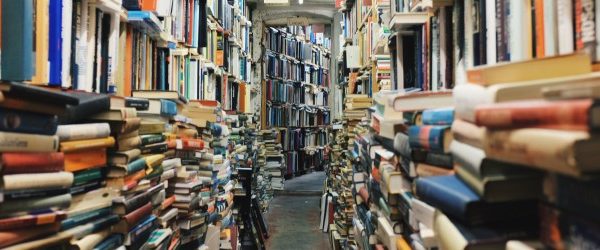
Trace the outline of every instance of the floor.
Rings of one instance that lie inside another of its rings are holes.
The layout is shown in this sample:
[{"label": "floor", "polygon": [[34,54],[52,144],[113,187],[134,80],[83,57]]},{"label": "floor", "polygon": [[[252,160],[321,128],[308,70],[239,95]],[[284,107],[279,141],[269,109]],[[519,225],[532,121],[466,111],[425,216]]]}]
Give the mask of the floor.
[{"label": "floor", "polygon": [[328,234],[319,230],[319,201],[324,180],[326,177],[324,171],[311,173],[285,181],[285,191],[279,193],[271,200],[269,211],[266,215],[268,223],[270,235],[266,245],[268,250],[312,250],[329,249]]}]

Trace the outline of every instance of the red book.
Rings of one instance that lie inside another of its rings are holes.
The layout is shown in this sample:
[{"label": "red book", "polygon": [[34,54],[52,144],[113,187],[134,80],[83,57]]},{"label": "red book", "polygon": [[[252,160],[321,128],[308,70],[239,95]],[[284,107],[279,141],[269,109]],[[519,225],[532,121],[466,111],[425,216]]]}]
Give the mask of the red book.
[{"label": "red book", "polygon": [[2,167],[2,174],[7,174],[41,173],[64,171],[64,156],[62,152],[54,152],[50,153],[3,153],[0,158]]},{"label": "red book", "polygon": [[4,218],[0,220],[0,231],[7,230],[13,230],[23,228],[28,228],[36,226],[43,225],[60,222],[66,218],[66,213],[62,211],[58,211],[56,212],[51,212],[39,214],[35,214]]},{"label": "red book", "polygon": [[583,99],[579,100],[549,101],[542,100],[510,102],[478,106],[476,109],[475,120],[476,125],[494,129],[520,128],[527,127],[578,130],[587,130],[600,128],[599,103],[589,99]]},{"label": "red book", "polygon": [[184,139],[177,139],[176,142],[176,149],[185,150],[200,150],[204,149],[204,141],[200,139],[182,138]]}]

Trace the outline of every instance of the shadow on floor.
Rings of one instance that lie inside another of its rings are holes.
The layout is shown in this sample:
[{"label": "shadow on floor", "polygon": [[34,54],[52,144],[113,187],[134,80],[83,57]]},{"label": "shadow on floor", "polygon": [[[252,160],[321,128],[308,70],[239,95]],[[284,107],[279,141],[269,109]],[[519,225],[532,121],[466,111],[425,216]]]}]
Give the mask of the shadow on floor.
[{"label": "shadow on floor", "polygon": [[[318,228],[320,216],[319,211],[320,194],[325,176],[325,172],[315,172],[285,181],[285,192],[276,195],[270,204],[269,211],[266,215],[268,223],[270,235],[266,245],[268,250],[312,250],[329,249],[328,234],[323,232]],[[289,192],[302,192],[306,195],[301,195],[285,194]]]}]

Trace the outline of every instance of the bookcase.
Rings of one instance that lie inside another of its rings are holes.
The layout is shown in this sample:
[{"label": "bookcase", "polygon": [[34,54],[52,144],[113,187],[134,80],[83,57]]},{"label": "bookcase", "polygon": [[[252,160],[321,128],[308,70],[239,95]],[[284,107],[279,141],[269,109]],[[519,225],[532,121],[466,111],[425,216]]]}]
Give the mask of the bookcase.
[{"label": "bookcase", "polygon": [[0,83],[0,116],[11,121],[11,126],[0,125],[1,178],[0,195],[0,247],[10,249],[52,249],[56,248],[101,249],[238,249],[242,246],[264,250],[264,240],[268,234],[260,205],[252,190],[257,150],[255,141],[257,124],[248,101],[253,75],[251,9],[245,0],[25,0],[1,2],[2,48]]},{"label": "bookcase", "polygon": [[[588,180],[598,169],[586,169],[584,161],[568,163],[553,156],[557,152],[579,151],[578,159],[589,159],[592,155],[583,153],[584,143],[597,141],[592,125],[560,120],[572,116],[562,109],[590,111],[589,102],[598,98],[593,92],[600,88],[597,80],[598,10],[598,2],[571,0],[542,1],[430,0],[403,0],[377,1],[345,0],[337,3],[342,21],[340,42],[341,52],[337,57],[339,85],[345,95],[335,97],[344,103],[343,120],[336,123],[331,143],[332,155],[325,192],[321,201],[321,229],[329,234],[333,249],[466,249],[482,247],[509,249],[516,247],[543,248],[579,248],[587,244],[598,246],[597,239],[582,232],[588,230],[597,232],[600,228],[589,208],[594,207],[579,195],[596,190],[597,180]],[[548,144],[560,136],[569,142],[556,147]],[[579,205],[566,204],[568,199]]]},{"label": "bookcase", "polygon": [[330,82],[330,68],[331,62],[330,43],[328,38],[324,38],[322,33],[313,32],[311,26],[289,26],[283,28],[267,27],[264,32],[263,46],[264,54],[263,109],[262,122],[263,128],[278,128],[287,164],[287,176],[289,177],[303,173],[311,167],[320,167],[325,156],[324,147],[328,142],[327,132],[330,121],[330,109],[328,105]]}]

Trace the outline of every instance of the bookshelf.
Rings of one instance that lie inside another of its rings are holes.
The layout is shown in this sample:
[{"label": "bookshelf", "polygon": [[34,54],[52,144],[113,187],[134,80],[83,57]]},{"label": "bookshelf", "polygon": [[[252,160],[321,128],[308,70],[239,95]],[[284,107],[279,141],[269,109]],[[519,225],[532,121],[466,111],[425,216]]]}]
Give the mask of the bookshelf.
[{"label": "bookshelf", "polygon": [[253,162],[256,162],[255,129],[258,125],[249,106],[255,62],[251,59],[253,38],[251,8],[244,0],[143,0],[27,0],[23,1],[2,1],[2,70],[0,88],[0,116],[23,119],[17,126],[0,126],[2,162],[0,197],[0,247],[10,249],[43,249],[66,248],[89,249],[238,249],[242,246],[264,250],[266,224],[262,216],[264,209],[252,196]]},{"label": "bookshelf", "polygon": [[331,54],[329,47],[329,39],[323,39],[323,33],[313,33],[311,27],[290,26],[283,28],[269,27],[265,29],[263,43],[264,57],[263,106],[262,124],[264,128],[278,128],[287,165],[287,177],[302,174],[312,167],[320,167],[325,154],[322,147],[327,144],[327,130],[330,123],[330,109],[328,103],[329,98]]},{"label": "bookshelf", "polygon": [[[341,53],[337,56],[339,85],[345,94],[337,97],[345,106],[343,120],[336,124],[331,144],[332,160],[328,174],[327,192],[323,194],[322,219],[328,222],[320,228],[330,233],[333,249],[346,247],[360,249],[461,249],[482,247],[579,248],[597,240],[583,234],[584,230],[599,231],[598,223],[581,224],[595,217],[588,203],[566,204],[567,196],[583,203],[585,199],[571,188],[577,187],[583,193],[592,191],[596,181],[586,180],[582,161],[569,168],[556,168],[557,159],[547,160],[550,155],[533,153],[550,149],[545,143],[559,135],[568,137],[570,142],[580,140],[574,120],[567,125],[551,118],[570,116],[558,110],[571,109],[598,96],[590,92],[600,87],[593,79],[598,77],[597,51],[591,41],[598,41],[598,20],[588,20],[585,15],[598,15],[598,7],[584,1],[489,1],[483,0],[449,1],[424,0],[408,1],[363,1],[345,0],[338,3],[342,24]],[[597,141],[589,136],[597,134],[584,125],[581,142]],[[487,206],[484,210],[455,209],[454,204]],[[567,143],[561,150],[576,151],[586,148]],[[482,171],[492,168],[506,174],[501,179],[493,179],[503,174]],[[550,112],[535,118],[529,116],[542,109]],[[499,111],[511,114],[498,124]],[[504,217],[507,210],[520,210],[522,216],[515,214]],[[493,232],[490,236],[476,235],[484,231]],[[589,94],[574,94],[585,88]],[[581,153],[580,160],[592,156]],[[478,218],[468,217],[469,213],[477,214]],[[515,231],[524,237],[515,237]]]}]

